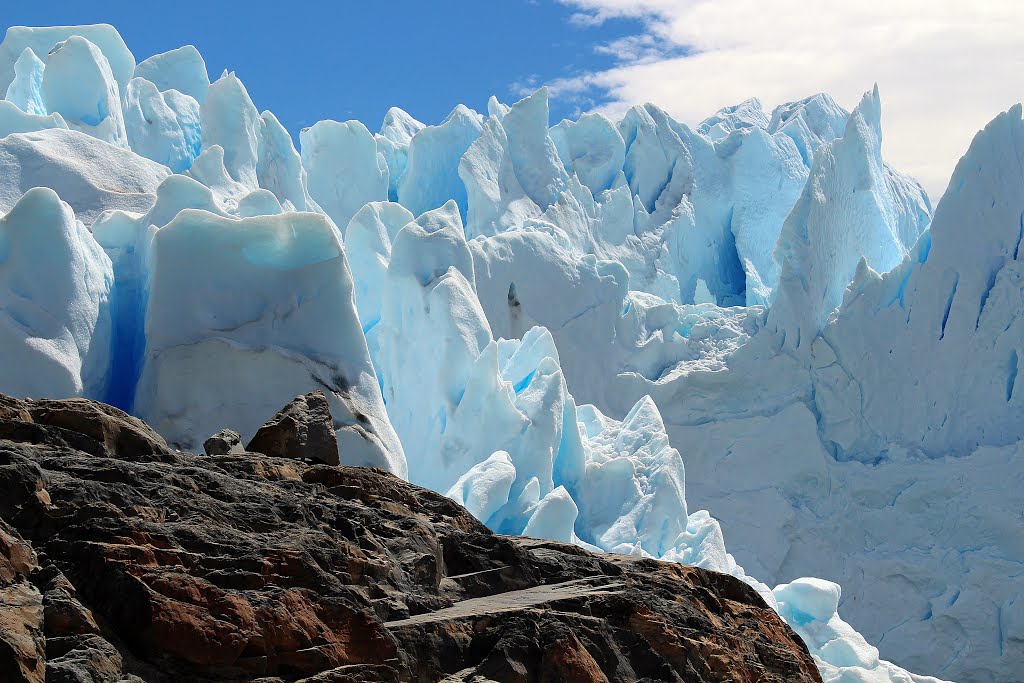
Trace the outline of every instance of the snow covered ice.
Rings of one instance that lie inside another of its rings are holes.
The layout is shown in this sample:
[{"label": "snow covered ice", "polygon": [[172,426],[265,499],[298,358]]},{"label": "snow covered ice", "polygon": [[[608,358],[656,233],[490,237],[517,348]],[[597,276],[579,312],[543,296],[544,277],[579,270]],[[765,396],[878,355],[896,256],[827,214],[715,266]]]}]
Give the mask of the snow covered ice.
[{"label": "snow covered ice", "polygon": [[882,96],[872,88],[851,113],[822,93],[766,111],[755,98],[723,109],[691,128],[652,104],[636,105],[618,122],[596,113],[551,125],[545,88],[510,106],[492,98],[483,113],[459,104],[443,122],[421,122],[393,107],[377,132],[360,121],[319,121],[294,140],[271,112],[260,112],[236,73],[210,80],[202,55],[189,45],[138,62],[111,26],[10,28],[0,48],[0,311],[0,391],[17,395],[97,398],[141,415],[177,446],[192,448],[223,426],[248,436],[293,396],[320,388],[331,404],[342,463],[378,466],[452,497],[493,529],[702,566],[747,580],[805,640],[827,682],[929,681],[908,671],[979,683],[1016,680],[1024,669],[1024,468],[1024,322],[1024,126],[1019,105],[995,117],[969,148],[935,209],[919,185],[884,162]]}]

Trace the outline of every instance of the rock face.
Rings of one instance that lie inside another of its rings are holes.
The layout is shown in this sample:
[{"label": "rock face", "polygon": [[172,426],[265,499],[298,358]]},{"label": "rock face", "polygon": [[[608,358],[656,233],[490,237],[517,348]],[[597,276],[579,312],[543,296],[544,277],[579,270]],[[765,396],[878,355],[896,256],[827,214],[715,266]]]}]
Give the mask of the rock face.
[{"label": "rock face", "polygon": [[257,431],[245,450],[273,457],[306,459],[330,465],[337,465],[339,461],[337,439],[333,421],[327,401],[322,391],[315,391],[295,398]]},{"label": "rock face", "polygon": [[249,453],[205,457],[171,450],[146,425],[104,405],[83,401],[17,401],[0,395],[0,681],[50,681],[239,681],[328,683],[362,681],[821,681],[806,647],[749,586],[731,577],[681,565],[614,555],[595,555],[572,545],[492,534],[455,502],[378,470],[313,464]]},{"label": "rock face", "polygon": [[45,678],[45,640],[43,634],[43,605],[41,593],[29,580],[29,575],[39,568],[36,555],[28,544],[7,523],[0,519],[0,680],[43,682]]}]

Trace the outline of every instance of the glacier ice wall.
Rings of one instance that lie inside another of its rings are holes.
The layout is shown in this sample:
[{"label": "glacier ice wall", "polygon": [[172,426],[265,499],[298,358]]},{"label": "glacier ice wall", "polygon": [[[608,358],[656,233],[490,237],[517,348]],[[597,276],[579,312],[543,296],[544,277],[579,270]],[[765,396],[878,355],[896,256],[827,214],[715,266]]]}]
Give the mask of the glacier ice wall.
[{"label": "glacier ice wall", "polygon": [[200,436],[227,425],[249,439],[280,403],[316,387],[325,393],[335,422],[340,451],[345,463],[381,467],[404,476],[406,471],[402,448],[387,419],[354,306],[351,277],[337,234],[328,219],[319,213],[292,213],[232,219],[199,209],[184,209],[168,224],[152,234],[148,265],[145,343],[134,405],[135,412],[176,443],[195,449]]},{"label": "glacier ice wall", "polygon": [[396,107],[375,134],[360,122],[322,121],[301,133],[299,150],[273,113],[259,111],[235,73],[210,81],[201,55],[190,45],[137,62],[112,27],[9,28],[0,53],[0,280],[0,329],[15,361],[0,370],[0,391],[39,396],[83,395],[107,400],[147,418],[173,442],[191,447],[224,425],[249,434],[293,395],[320,388],[332,404],[343,463],[378,465],[450,495],[497,531],[559,539],[596,549],[698,564],[748,580],[807,641],[827,681],[919,681],[893,663],[963,681],[1006,681],[1023,668],[1020,385],[1024,136],[1019,107],[998,117],[975,141],[934,213],[920,186],[884,163],[877,88],[850,114],[823,93],[766,111],[756,99],[722,109],[692,129],[650,103],[633,108],[618,122],[594,113],[550,126],[546,89],[509,106],[492,98],[483,114],[459,105],[444,122],[427,126]]},{"label": "glacier ice wall", "polygon": [[11,83],[16,78],[15,65],[26,49],[30,49],[37,58],[45,60],[48,54],[59,44],[73,36],[77,36],[95,45],[100,51],[107,62],[118,87],[122,90],[133,76],[136,66],[135,58],[115,28],[106,24],[78,26],[32,27],[11,26],[7,29],[4,39],[0,44],[0,91],[6,91]]},{"label": "glacier ice wall", "polygon": [[775,249],[774,260],[781,265],[780,281],[769,316],[769,324],[782,338],[783,347],[793,349],[804,348],[816,338],[830,313],[842,303],[844,291],[856,274],[859,262],[879,272],[887,272],[902,262],[929,221],[930,205],[920,187],[911,180],[887,170],[881,159],[881,111],[877,85],[873,92],[866,94],[848,120],[842,137],[824,146],[814,159],[807,184],[785,221]]},{"label": "glacier ice wall", "polygon": [[84,38],[74,35],[52,48],[47,56],[41,86],[44,103],[48,111],[60,112],[63,118],[70,128],[84,132],[106,142],[123,147],[128,146],[122,107],[121,92],[106,57],[98,47]]},{"label": "glacier ice wall", "polygon": [[[1019,260],[1024,236],[1024,129],[1019,105],[994,119],[976,138],[956,168],[928,234],[898,267],[882,275],[862,267],[848,289],[841,307],[816,344],[814,379],[816,402],[823,417],[822,436],[842,454],[856,455],[883,451],[888,443],[916,450],[928,456],[963,455],[982,445],[1009,446],[1019,441],[1024,389],[1017,389],[1018,363],[1024,331],[1024,264]],[[945,368],[944,372],[922,372],[926,367]],[[859,391],[843,391],[854,384]],[[858,393],[863,400],[852,405]]]},{"label": "glacier ice wall", "polygon": [[0,343],[3,349],[0,383],[9,393],[33,396],[64,395],[69,396],[104,395],[111,361],[112,326],[110,304],[114,279],[111,262],[87,229],[54,191],[47,188],[34,188],[25,193],[13,208],[0,221]]},{"label": "glacier ice wall", "polygon": [[136,65],[132,76],[149,81],[161,92],[174,91],[194,99],[200,104],[204,102],[210,86],[210,82],[205,61],[197,49],[190,44],[170,51],[151,56]]}]

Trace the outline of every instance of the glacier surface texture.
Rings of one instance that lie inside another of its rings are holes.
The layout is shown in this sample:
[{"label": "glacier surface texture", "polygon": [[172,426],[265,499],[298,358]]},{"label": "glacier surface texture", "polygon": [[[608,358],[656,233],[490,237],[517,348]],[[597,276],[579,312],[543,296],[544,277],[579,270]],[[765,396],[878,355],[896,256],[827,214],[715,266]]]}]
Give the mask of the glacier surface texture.
[{"label": "glacier surface texture", "polygon": [[192,450],[222,426],[248,437],[292,396],[319,388],[331,403],[342,463],[380,467],[456,499],[495,531],[556,539],[593,549],[684,562],[735,575],[752,584],[806,641],[826,682],[1011,681],[1024,679],[1024,125],[1019,105],[999,115],[974,139],[935,208],[918,183],[883,161],[881,97],[873,88],[850,113],[822,93],[766,111],[756,99],[723,109],[692,128],[651,104],[636,106],[617,122],[595,113],[551,125],[545,88],[510,106],[492,98],[483,113],[461,106],[430,126],[395,108],[375,133],[361,122],[319,121],[294,140],[271,112],[260,112],[233,72],[211,81],[201,54],[190,45],[138,62],[112,26],[9,28],[0,55],[0,389],[19,396],[84,396],[112,403],[148,420],[172,443]]}]

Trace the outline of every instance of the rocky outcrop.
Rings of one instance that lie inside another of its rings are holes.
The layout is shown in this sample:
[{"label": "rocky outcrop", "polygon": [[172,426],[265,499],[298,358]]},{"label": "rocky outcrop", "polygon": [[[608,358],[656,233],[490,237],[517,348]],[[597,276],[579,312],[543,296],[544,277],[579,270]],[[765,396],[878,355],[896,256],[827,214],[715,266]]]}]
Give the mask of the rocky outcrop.
[{"label": "rocky outcrop", "polygon": [[0,681],[49,681],[238,681],[332,683],[351,681],[628,681],[634,680],[768,682],[821,680],[806,647],[749,586],[731,577],[691,567],[624,556],[598,555],[561,543],[494,535],[453,501],[378,470],[311,464],[252,453],[201,456],[173,451],[145,425],[109,407],[86,401],[22,401],[0,398]]}]

